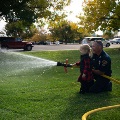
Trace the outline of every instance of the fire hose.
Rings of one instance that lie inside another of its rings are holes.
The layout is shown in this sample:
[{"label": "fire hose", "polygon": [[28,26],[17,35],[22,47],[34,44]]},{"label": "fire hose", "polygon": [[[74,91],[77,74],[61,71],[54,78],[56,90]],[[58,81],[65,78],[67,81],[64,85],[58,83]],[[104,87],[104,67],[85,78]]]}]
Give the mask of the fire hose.
[{"label": "fire hose", "polygon": [[86,120],[87,117],[91,114],[99,111],[106,110],[114,108],[120,107],[120,104],[116,105],[110,106],[108,106],[95,109],[87,112],[82,116],[82,120]]},{"label": "fire hose", "polygon": [[[66,59],[66,63],[57,62],[57,66],[63,66],[65,70],[66,73],[67,71],[67,67],[70,67],[79,68],[79,66],[73,66],[73,64],[68,64],[68,59]],[[103,74],[104,75],[100,75],[110,80],[119,84],[120,84],[120,81],[117,80],[113,78]]]},{"label": "fire hose", "polygon": [[[110,109],[120,107],[120,104],[117,105],[109,106],[108,106],[95,109],[87,112],[82,116],[82,120],[86,120],[87,117],[91,114],[96,112]],[[120,84],[120,81],[117,80],[113,78],[106,75],[100,75],[116,83]]]},{"label": "fire hose", "polygon": [[[110,106],[108,106],[95,109],[87,112],[82,116],[82,120],[86,120],[89,115],[96,112],[104,110],[106,110],[114,108],[120,107],[120,104],[116,105]],[[77,66],[73,66],[72,64],[68,64],[68,59],[66,59],[66,63],[57,62],[57,66],[64,66],[64,69],[66,73],[67,71],[67,67],[73,67],[80,68]],[[114,83],[120,84],[120,81],[117,80],[113,78],[106,75],[100,75],[110,80],[111,81],[116,82]]]}]

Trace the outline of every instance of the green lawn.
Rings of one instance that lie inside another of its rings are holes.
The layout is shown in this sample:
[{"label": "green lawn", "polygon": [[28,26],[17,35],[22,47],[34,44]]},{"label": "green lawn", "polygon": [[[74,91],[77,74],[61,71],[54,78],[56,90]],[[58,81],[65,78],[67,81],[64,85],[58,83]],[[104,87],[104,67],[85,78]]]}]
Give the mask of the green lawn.
[{"label": "green lawn", "polygon": [[[82,95],[78,93],[80,86],[78,82],[76,82],[79,75],[79,69],[77,68],[72,69],[68,67],[68,73],[65,73],[63,67],[52,66],[44,67],[39,67],[39,63],[31,65],[30,59],[18,58],[15,54],[0,52],[0,66],[1,70],[0,75],[0,120],[80,120],[83,114],[88,111],[97,108],[105,106],[120,104],[120,84],[113,83],[113,92],[107,92],[96,94],[86,94]],[[79,51],[75,50],[71,51],[52,51],[24,52],[19,54],[27,54],[54,61],[64,62],[67,57],[69,59],[69,63],[73,63],[79,60]],[[120,116],[120,108],[116,108],[114,109],[108,110],[95,113],[89,116],[87,120],[119,120]],[[113,78],[120,80],[120,50],[108,48],[104,50],[111,56],[112,62]],[[27,62],[27,66],[23,65]],[[22,60],[22,65],[21,63]]]}]

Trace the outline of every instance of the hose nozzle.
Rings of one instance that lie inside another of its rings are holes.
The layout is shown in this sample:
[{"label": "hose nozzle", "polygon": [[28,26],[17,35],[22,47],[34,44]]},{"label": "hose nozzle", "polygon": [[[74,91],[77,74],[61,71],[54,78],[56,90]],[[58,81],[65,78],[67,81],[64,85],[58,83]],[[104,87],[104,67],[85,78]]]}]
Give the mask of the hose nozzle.
[{"label": "hose nozzle", "polygon": [[68,67],[72,67],[72,64],[68,64],[59,62],[57,62],[57,66],[61,66]]}]

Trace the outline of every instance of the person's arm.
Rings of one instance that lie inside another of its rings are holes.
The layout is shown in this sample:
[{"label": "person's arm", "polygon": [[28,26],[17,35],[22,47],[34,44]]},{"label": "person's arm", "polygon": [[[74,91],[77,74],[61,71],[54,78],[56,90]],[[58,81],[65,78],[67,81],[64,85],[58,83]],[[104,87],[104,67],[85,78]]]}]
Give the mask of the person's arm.
[{"label": "person's arm", "polygon": [[101,61],[101,65],[100,65],[99,69],[95,70],[94,68],[92,71],[93,73],[97,75],[102,75],[106,73],[110,68],[111,64],[111,60],[107,57],[105,58]]},{"label": "person's arm", "polygon": [[102,72],[99,70],[92,69],[92,72],[95,74],[99,75],[103,75],[105,73],[103,72]]},{"label": "person's arm", "polygon": [[71,66],[80,66],[80,61],[75,63]]}]

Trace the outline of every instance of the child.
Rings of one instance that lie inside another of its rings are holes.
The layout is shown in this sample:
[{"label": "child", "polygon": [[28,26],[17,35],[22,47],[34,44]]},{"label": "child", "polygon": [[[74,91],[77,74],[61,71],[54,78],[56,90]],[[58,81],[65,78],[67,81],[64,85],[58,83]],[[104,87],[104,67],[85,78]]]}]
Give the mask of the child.
[{"label": "child", "polygon": [[92,52],[90,46],[86,44],[85,44],[80,46],[80,50],[81,56],[80,55],[81,61],[79,62],[74,64],[74,65],[79,66],[80,66],[80,73],[81,73],[78,79],[78,82],[82,83],[81,84],[80,92],[79,93],[85,94],[83,93],[89,92],[90,87],[94,84],[93,76],[92,71],[92,67],[91,62]]}]

